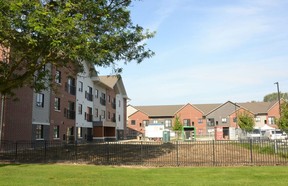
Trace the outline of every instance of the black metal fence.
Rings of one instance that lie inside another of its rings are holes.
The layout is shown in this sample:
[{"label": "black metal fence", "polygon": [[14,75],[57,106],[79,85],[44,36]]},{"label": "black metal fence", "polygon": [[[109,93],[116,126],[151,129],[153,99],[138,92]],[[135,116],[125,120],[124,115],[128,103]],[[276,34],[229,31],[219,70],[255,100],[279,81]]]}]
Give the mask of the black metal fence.
[{"label": "black metal fence", "polygon": [[223,166],[246,165],[288,165],[288,141],[261,141],[244,140],[240,141],[207,141],[185,142],[176,141],[167,143],[157,142],[133,141],[76,144],[64,144],[47,141],[23,142],[1,142],[0,161],[23,163],[55,163],[59,162],[78,163],[83,163],[99,165],[123,165],[158,166]]}]

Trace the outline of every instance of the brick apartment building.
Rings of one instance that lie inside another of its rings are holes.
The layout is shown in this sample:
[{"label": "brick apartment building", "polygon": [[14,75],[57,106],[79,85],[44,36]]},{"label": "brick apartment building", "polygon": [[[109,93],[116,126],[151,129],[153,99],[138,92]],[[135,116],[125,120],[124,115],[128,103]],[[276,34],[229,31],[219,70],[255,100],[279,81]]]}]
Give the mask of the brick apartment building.
[{"label": "brick apartment building", "polygon": [[[275,128],[277,128],[276,122],[276,118],[279,118],[279,104],[277,101],[271,102],[260,102],[234,103],[228,100],[226,103],[220,104],[191,104],[189,103],[185,105],[165,105],[143,106],[136,106],[128,105],[127,108],[128,117],[127,122],[127,135],[132,137],[141,136],[145,136],[145,126],[155,123],[163,124],[166,130],[171,130],[176,116],[179,116],[183,126],[190,126],[196,128],[196,135],[200,136],[205,135],[215,135],[215,127],[224,129],[235,128],[240,128],[237,124],[237,113],[246,111],[251,114],[255,119],[255,127],[261,128],[265,125]],[[228,132],[223,134],[223,138],[229,135]]]},{"label": "brick apartment building", "polygon": [[[96,135],[98,131],[93,129],[93,123],[99,121],[112,123],[112,127],[109,134],[105,133],[101,136],[101,140],[111,140],[124,139],[126,127],[123,123],[126,123],[126,108],[126,101],[127,97],[125,88],[123,83],[121,77],[112,76],[114,84],[110,85],[100,79],[94,71],[84,79],[80,76],[73,75],[68,68],[56,68],[48,65],[44,68],[51,72],[56,89],[43,90],[42,92],[36,92],[29,87],[25,87],[15,90],[17,101],[6,96],[1,105],[0,112],[3,107],[3,118],[1,118],[2,124],[0,140],[11,141],[30,141],[49,140],[61,142],[85,141],[98,140]],[[100,103],[97,102],[97,97],[101,89],[101,94],[106,95],[103,101],[110,103],[101,107],[101,111],[105,115],[101,117],[97,109]],[[119,107],[114,107],[117,99]]]}]

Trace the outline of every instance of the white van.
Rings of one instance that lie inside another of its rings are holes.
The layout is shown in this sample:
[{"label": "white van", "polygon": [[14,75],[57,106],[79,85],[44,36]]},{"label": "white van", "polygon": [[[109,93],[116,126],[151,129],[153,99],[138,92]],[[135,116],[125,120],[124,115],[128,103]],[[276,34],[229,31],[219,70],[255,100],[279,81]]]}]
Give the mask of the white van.
[{"label": "white van", "polygon": [[274,130],[267,130],[264,135],[264,137],[269,139],[272,140],[283,140],[288,138],[286,133],[278,129]]},{"label": "white van", "polygon": [[256,128],[254,128],[253,131],[247,133],[247,138],[250,139],[256,140],[260,140],[261,136],[260,129]]}]

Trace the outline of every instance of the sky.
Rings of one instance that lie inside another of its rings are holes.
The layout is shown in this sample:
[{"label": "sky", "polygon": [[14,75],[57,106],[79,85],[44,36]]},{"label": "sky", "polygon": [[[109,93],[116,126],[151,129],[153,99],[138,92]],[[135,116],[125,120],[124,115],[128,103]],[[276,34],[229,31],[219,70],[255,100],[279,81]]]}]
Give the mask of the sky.
[{"label": "sky", "polygon": [[[157,32],[155,37],[146,41],[147,47],[155,52],[154,57],[144,60],[140,65],[133,61],[127,65],[118,65],[123,68],[122,77],[127,94],[129,98],[128,104],[136,106],[145,105],[160,105],[222,103],[227,101],[238,102],[263,101],[264,96],[277,91],[277,86],[275,82],[279,83],[280,92],[288,92],[288,0],[141,0],[137,0],[132,3],[130,8],[132,21],[146,29]],[[100,75],[112,74],[110,68],[99,68]]]}]

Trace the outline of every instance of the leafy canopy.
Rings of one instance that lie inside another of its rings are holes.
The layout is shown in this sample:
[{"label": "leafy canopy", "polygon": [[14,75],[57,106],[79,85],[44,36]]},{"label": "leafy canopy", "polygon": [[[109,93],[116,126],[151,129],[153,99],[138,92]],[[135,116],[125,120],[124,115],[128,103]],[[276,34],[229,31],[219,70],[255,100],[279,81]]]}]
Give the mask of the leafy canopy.
[{"label": "leafy canopy", "polygon": [[154,52],[146,48],[144,41],[154,36],[154,33],[144,30],[141,26],[133,24],[130,17],[130,12],[128,9],[132,0],[88,0],[84,1],[74,0],[41,0],[37,1],[25,0],[0,0],[0,94],[12,94],[14,89],[24,86],[29,86],[39,90],[47,87],[47,80],[51,80],[49,70],[42,68],[49,63],[55,67],[65,67],[76,73],[82,71],[81,61],[89,62],[92,65],[109,67],[120,61],[127,63],[133,61],[140,63],[146,58],[153,56]]},{"label": "leafy canopy", "polygon": [[[268,94],[264,96],[263,100],[264,102],[268,102],[277,101],[278,99],[278,93],[276,92],[274,93]],[[287,100],[288,100],[288,93],[281,93],[280,91],[279,95],[280,93],[280,98]]]},{"label": "leafy canopy", "polygon": [[288,133],[288,104],[287,102],[283,102],[281,105],[281,115],[279,119],[277,120],[277,124],[279,128],[287,133]]},{"label": "leafy canopy", "polygon": [[249,113],[244,111],[245,112],[239,112],[237,115],[237,123],[241,129],[247,132],[249,132],[253,131],[253,127],[255,126],[255,123],[253,115]]},{"label": "leafy canopy", "polygon": [[182,131],[183,126],[180,120],[180,116],[176,115],[175,117],[174,124],[172,130],[175,131],[179,132]]}]

